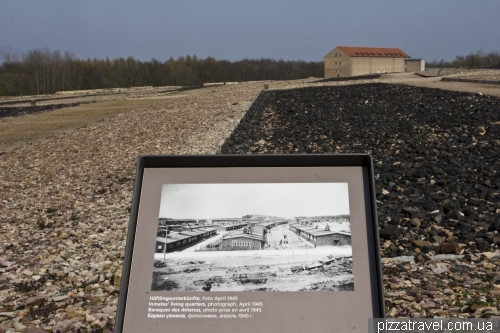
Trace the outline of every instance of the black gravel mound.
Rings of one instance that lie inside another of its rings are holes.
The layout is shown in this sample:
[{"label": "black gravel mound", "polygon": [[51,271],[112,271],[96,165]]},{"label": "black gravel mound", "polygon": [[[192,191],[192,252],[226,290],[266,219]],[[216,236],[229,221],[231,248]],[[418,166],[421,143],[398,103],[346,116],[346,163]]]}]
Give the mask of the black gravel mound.
[{"label": "black gravel mound", "polygon": [[78,102],[76,103],[56,104],[36,106],[11,107],[0,107],[0,118],[9,117],[14,117],[26,114],[32,114],[50,110],[53,110],[62,108],[78,106],[78,105],[91,103],[93,102]]},{"label": "black gravel mound", "polygon": [[316,87],[279,91],[263,91],[220,151],[228,154],[265,153],[370,153],[374,157],[381,243],[384,256],[412,255],[416,253],[456,253],[463,248],[467,252],[496,250],[500,244],[500,98],[434,89],[377,83],[330,87]]}]

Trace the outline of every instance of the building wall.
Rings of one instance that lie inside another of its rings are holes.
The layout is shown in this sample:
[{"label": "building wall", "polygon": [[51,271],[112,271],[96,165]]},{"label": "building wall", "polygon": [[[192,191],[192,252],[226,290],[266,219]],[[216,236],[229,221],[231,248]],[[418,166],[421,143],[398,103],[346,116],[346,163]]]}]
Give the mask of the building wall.
[{"label": "building wall", "polygon": [[365,75],[371,74],[386,73],[404,72],[405,65],[404,58],[386,57],[352,57],[352,76]]},{"label": "building wall", "polygon": [[[167,252],[177,251],[177,250],[185,248],[191,246],[195,245],[200,242],[207,238],[214,237],[212,236],[216,235],[216,230],[211,230],[199,235],[193,236],[186,236],[186,237],[167,244]],[[164,253],[164,248],[165,242],[161,241],[156,241],[156,246],[155,253]]]},{"label": "building wall", "polygon": [[[223,239],[222,244],[222,249],[225,250],[258,250],[262,249],[262,242],[258,240],[250,239],[242,237],[240,238]],[[239,243],[243,243],[243,245],[236,244]]]},{"label": "building wall", "polygon": [[351,71],[351,57],[349,56],[343,51],[338,47],[334,49],[324,57],[325,75],[325,79],[337,77],[343,77],[352,76]]},{"label": "building wall", "polygon": [[234,225],[231,224],[227,225],[212,225],[211,227],[217,228],[218,230],[223,231],[228,231],[233,230],[240,229],[246,226],[246,224]]},{"label": "building wall", "polygon": [[422,59],[417,61],[413,60],[409,60],[405,61],[405,71],[408,72],[414,72],[425,71],[425,60]]},{"label": "building wall", "polygon": [[351,243],[351,237],[345,235],[337,234],[330,234],[332,235],[316,236],[314,242],[317,246],[326,246],[339,245],[337,246],[344,245],[350,245]]}]

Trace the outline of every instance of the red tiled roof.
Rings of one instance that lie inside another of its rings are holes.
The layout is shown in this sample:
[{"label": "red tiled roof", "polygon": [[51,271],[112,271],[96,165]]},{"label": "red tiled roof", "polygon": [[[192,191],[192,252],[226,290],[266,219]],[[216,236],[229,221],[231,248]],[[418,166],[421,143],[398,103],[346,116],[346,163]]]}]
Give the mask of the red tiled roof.
[{"label": "red tiled roof", "polygon": [[346,52],[349,56],[354,57],[364,57],[368,56],[373,57],[397,57],[410,58],[410,56],[398,48],[387,48],[365,47],[357,47],[343,46],[339,46],[339,48]]}]

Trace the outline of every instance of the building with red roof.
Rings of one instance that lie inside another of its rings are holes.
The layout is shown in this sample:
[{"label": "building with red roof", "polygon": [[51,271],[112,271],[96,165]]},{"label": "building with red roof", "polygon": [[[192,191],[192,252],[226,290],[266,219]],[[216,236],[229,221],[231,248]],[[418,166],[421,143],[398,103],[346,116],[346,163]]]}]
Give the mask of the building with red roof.
[{"label": "building with red roof", "polygon": [[405,72],[405,60],[412,58],[399,48],[364,47],[342,46],[337,46],[324,57],[325,75],[325,79],[337,77],[360,76],[381,73],[386,73]]}]

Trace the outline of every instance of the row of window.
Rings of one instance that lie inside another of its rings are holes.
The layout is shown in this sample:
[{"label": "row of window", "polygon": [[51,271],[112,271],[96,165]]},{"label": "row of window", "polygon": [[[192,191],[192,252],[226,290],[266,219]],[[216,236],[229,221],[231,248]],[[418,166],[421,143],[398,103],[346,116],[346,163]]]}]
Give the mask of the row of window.
[{"label": "row of window", "polygon": [[372,63],[371,64],[376,66],[377,65],[390,65],[395,63],[392,61],[386,61],[368,60],[357,60],[359,61],[354,61],[354,63],[368,64]]},{"label": "row of window", "polygon": [[[377,73],[384,72],[391,72],[391,69],[375,69],[371,72],[374,73],[379,72]],[[360,73],[368,73],[370,72],[369,69],[357,69],[357,72]],[[402,70],[402,68],[398,69],[395,69],[392,71],[397,72],[401,72]]]},{"label": "row of window", "polygon": [[341,57],[341,54],[339,54],[335,53],[334,56],[335,57]]},{"label": "row of window", "polygon": [[337,65],[341,65],[341,64],[340,60],[339,62],[336,62],[333,64]]},{"label": "row of window", "polygon": [[251,247],[252,245],[252,241],[237,240],[233,240],[232,242],[232,246],[238,246],[247,247]]},{"label": "row of window", "polygon": [[334,69],[334,72],[341,72],[341,69]]}]

